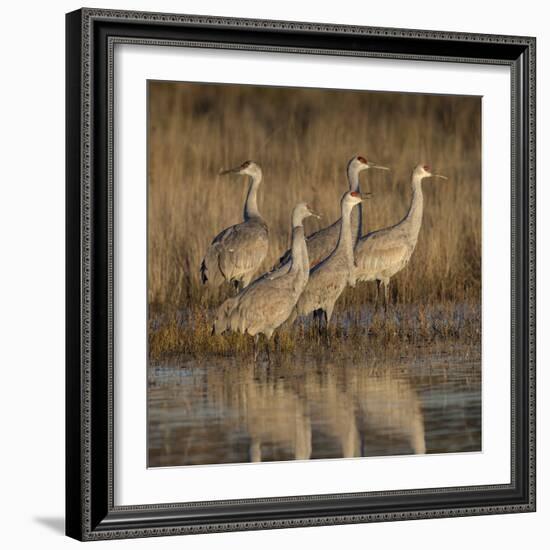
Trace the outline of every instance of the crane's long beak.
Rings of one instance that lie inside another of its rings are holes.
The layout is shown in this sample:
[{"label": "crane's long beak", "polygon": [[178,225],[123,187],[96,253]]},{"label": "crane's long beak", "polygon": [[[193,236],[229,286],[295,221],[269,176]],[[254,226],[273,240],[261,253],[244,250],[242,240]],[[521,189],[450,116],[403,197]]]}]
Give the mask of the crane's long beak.
[{"label": "crane's long beak", "polygon": [[367,162],[367,166],[370,168],[380,169],[381,170],[385,170],[389,171],[390,169],[391,168],[387,167],[368,161],[370,162]]},{"label": "crane's long beak", "polygon": [[446,180],[450,179],[446,176],[438,174],[432,174],[432,177],[437,178],[443,179]]},{"label": "crane's long beak", "polygon": [[362,200],[364,200],[369,199],[373,197],[373,193],[371,192],[365,192],[360,194]]},{"label": "crane's long beak", "polygon": [[322,215],[310,209],[309,211],[310,215],[319,219],[323,218],[322,217]]},{"label": "crane's long beak", "polygon": [[241,169],[241,167],[239,166],[237,167],[225,170],[221,170],[219,173],[219,175],[224,175],[236,173],[240,173]]}]

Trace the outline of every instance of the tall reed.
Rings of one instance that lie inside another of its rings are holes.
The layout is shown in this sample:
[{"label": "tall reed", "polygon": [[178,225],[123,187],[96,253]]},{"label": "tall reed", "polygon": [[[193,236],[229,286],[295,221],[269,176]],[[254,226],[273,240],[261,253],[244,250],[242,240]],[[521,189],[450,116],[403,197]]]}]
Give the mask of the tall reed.
[{"label": "tall reed", "polygon": [[[397,222],[406,214],[411,195],[410,172],[418,162],[429,163],[450,180],[425,180],[425,214],[418,244],[410,263],[394,280],[394,298],[400,303],[479,302],[481,291],[481,99],[474,97],[223,85],[153,82],[149,83],[148,145],[148,301],[155,312],[218,304],[227,291],[209,291],[200,285],[199,264],[211,240],[222,229],[241,220],[247,183],[243,177],[218,177],[218,171],[252,158],[262,166],[265,178],[259,193],[259,205],[270,231],[270,247],[262,271],[270,268],[289,245],[290,210],[297,201],[304,200],[324,215],[321,221],[306,220],[306,232],[312,232],[338,218],[339,200],[347,185],[345,169],[348,159],[356,153],[392,168],[390,172],[371,170],[361,176],[362,190],[373,192],[373,198],[365,202],[364,233]],[[341,310],[360,306],[373,299],[375,284],[362,284],[345,292],[337,307]]]}]

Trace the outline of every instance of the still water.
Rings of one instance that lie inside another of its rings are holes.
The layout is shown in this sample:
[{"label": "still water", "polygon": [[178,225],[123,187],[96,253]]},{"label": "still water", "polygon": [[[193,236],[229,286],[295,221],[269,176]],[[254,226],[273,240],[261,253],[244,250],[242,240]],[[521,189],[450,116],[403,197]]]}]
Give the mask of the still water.
[{"label": "still water", "polygon": [[301,363],[246,363],[232,359],[174,361],[150,366],[148,384],[148,429],[149,467],[251,462],[474,451],[481,451],[481,369],[479,360],[465,359],[463,355],[434,354],[417,360],[377,361],[368,364],[335,362],[334,358]]}]

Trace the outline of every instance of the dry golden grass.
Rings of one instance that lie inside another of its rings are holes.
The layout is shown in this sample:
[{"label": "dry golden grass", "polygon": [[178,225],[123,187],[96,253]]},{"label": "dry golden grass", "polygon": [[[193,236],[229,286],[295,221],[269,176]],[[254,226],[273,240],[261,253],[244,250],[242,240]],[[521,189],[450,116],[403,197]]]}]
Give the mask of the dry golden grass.
[{"label": "dry golden grass", "polygon": [[[385,356],[405,356],[412,350],[416,354],[416,348],[426,348],[433,351],[435,347],[444,347],[448,353],[453,346],[460,346],[462,350],[469,348],[471,353],[479,351],[481,332],[480,307],[448,302],[428,306],[402,304],[395,306],[387,316],[364,308],[339,309],[333,318],[330,328],[330,344],[328,348],[323,337],[319,336],[317,326],[309,319],[297,321],[293,326],[280,328],[270,346],[280,360],[288,357],[294,360],[298,357],[322,357],[329,353],[347,359],[363,357],[378,358],[381,354]],[[223,356],[250,358],[253,353],[253,339],[249,336],[236,333],[228,333],[222,336],[212,334],[212,318],[213,312],[199,306],[193,306],[184,312],[174,312],[155,315],[149,322],[149,356],[153,362],[160,360],[167,354],[181,355],[200,359],[204,357]]]},{"label": "dry golden grass", "polygon": [[[339,217],[339,198],[347,187],[345,169],[348,158],[357,153],[392,168],[390,173],[372,170],[362,175],[362,189],[374,192],[374,197],[365,203],[364,232],[393,224],[406,213],[410,199],[410,171],[417,162],[429,163],[448,177],[450,181],[428,180],[424,183],[425,201],[424,220],[416,250],[408,267],[394,280],[398,301],[479,300],[481,257],[481,195],[480,98],[193,84],[152,82],[149,91],[149,247],[148,278],[149,303],[154,306],[182,307],[194,303],[217,303],[219,296],[207,297],[199,279],[199,264],[212,238],[223,228],[241,221],[247,182],[245,177],[218,177],[218,170],[252,159],[260,163],[265,176],[259,195],[260,208],[270,228],[270,250],[263,268],[268,270],[288,246],[290,212],[296,201],[305,200],[324,215],[320,222],[308,220],[306,231],[311,232]],[[353,293],[353,301],[371,299],[374,285],[369,283]]]},{"label": "dry golden grass", "polygon": [[[476,97],[432,96],[427,95],[150,82],[149,86],[148,219],[148,299],[152,316],[190,309],[198,317],[194,338],[206,337],[208,321],[206,311],[218,305],[229,290],[211,291],[200,284],[199,265],[210,242],[221,229],[241,221],[248,181],[242,176],[218,177],[218,171],[251,159],[260,163],[265,177],[259,193],[259,207],[270,229],[270,249],[262,270],[268,270],[288,247],[291,209],[301,199],[323,214],[322,221],[308,219],[305,232],[311,232],[339,218],[339,198],[347,188],[346,163],[356,153],[392,168],[391,173],[373,170],[361,175],[362,191],[373,191],[374,197],[365,203],[363,233],[393,224],[405,216],[411,197],[410,172],[418,162],[428,163],[450,180],[427,180],[424,184],[424,218],[417,247],[407,268],[392,280],[393,298],[400,304],[480,304],[481,287],[481,99]],[[361,308],[374,298],[375,284],[364,283],[346,291],[337,305],[337,314]],[[173,323],[167,323],[156,337],[151,330],[152,352],[160,341],[178,341],[178,349],[190,349],[191,343],[182,343]],[[210,343],[221,352],[238,342],[224,343]]]}]

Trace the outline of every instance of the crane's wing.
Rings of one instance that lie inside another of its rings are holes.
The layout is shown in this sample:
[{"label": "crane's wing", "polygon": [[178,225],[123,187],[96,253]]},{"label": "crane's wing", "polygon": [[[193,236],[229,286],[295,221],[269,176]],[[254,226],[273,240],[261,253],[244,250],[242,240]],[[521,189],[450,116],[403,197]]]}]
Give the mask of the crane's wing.
[{"label": "crane's wing", "polygon": [[296,297],[285,288],[281,287],[266,279],[262,279],[247,292],[243,291],[243,295],[237,306],[233,310],[231,314],[231,329],[252,334],[260,332],[269,327],[275,329],[288,319],[296,302]]},{"label": "crane's wing", "polygon": [[225,240],[234,230],[235,226],[231,226],[220,232],[213,240],[209,246],[203,259],[200,267],[201,279],[203,284],[207,283],[216,287],[223,283],[225,279],[224,273],[221,272],[219,262],[220,251],[223,250]]},{"label": "crane's wing", "polygon": [[334,250],[337,244],[340,230],[340,220],[338,220],[331,225],[323,229],[318,231],[307,238],[308,255],[310,263],[310,268],[314,267],[330,255]]},{"label": "crane's wing", "polygon": [[245,273],[257,270],[267,254],[268,246],[268,236],[267,227],[262,224],[245,222],[240,224],[233,226],[226,231],[221,241],[219,249],[219,267],[227,279],[231,279]]},{"label": "crane's wing", "polygon": [[[306,238],[310,268],[312,268],[323,260],[333,251],[336,246],[338,239],[340,227],[340,220],[338,220],[331,225],[317,231]],[[288,263],[291,258],[291,249],[288,249],[281,257],[276,265],[273,269],[274,271]]]},{"label": "crane's wing", "polygon": [[381,230],[370,234],[358,242],[355,251],[355,259],[357,268],[361,279],[368,277],[370,273],[374,277],[376,274],[386,270],[393,270],[405,263],[410,253],[410,248],[405,241],[396,238],[389,232],[385,230]]}]

